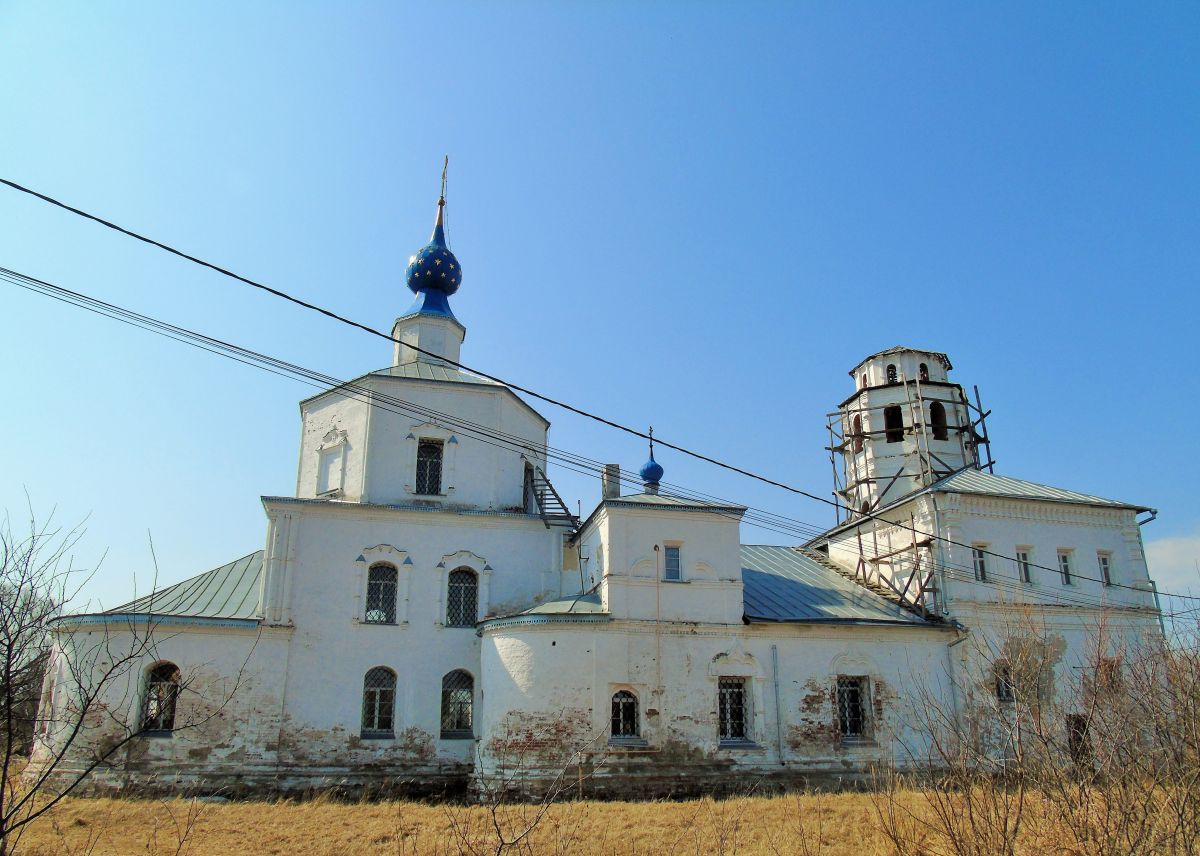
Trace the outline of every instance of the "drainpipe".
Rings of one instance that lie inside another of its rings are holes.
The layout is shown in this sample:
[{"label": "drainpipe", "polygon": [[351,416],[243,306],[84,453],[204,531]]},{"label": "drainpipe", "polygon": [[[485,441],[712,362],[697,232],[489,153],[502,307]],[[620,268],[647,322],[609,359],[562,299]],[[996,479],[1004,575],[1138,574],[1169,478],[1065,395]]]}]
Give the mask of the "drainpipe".
[{"label": "drainpipe", "polygon": [[780,691],[779,666],[777,644],[771,644],[773,674],[775,709],[777,737],[777,749],[780,766],[786,766],[783,751],[783,724],[781,716]]}]

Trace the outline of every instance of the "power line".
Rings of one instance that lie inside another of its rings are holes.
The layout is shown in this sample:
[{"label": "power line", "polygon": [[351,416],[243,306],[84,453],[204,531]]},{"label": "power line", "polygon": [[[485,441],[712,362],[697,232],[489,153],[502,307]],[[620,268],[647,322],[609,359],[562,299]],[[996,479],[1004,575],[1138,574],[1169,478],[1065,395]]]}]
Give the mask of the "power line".
[{"label": "power line", "polygon": [[[548,446],[537,446],[526,439],[450,414],[395,397],[352,381],[345,381],[132,311],[0,266],[0,278],[26,289],[244,364],[327,391],[343,391],[370,405],[391,412],[443,422],[480,441],[498,448],[544,454],[569,471],[593,476],[603,471],[604,465],[585,456]],[[670,485],[685,499],[696,499],[712,506],[713,512],[743,521],[754,527],[793,537],[809,537],[824,531],[812,524],[748,507],[745,514],[734,515],[723,510],[714,503],[735,504],[731,501],[694,491],[682,486]],[[1008,586],[1026,594],[1028,590],[1014,581],[973,579],[973,568],[934,560],[929,563],[932,570],[940,570],[953,578],[1001,588]],[[1058,594],[1057,600],[1087,606],[1112,606],[1106,598],[1080,593]],[[830,548],[856,555],[860,552],[847,545],[829,544]],[[1200,597],[1159,592],[1161,595],[1196,599]],[[637,484],[636,480],[622,475],[621,482]],[[1112,584],[1144,593],[1143,589]],[[879,558],[862,552],[864,558]]]},{"label": "power line", "polygon": [[[643,439],[651,439],[647,433],[519,385],[400,340],[384,332],[207,261],[7,179],[0,178],[0,183],[125,235],[212,270],[280,298],[355,328],[412,350],[566,410]],[[821,503],[841,509],[843,504],[824,497],[656,437],[659,444],[688,456]],[[952,545],[972,550],[980,549],[983,554],[1006,560],[1011,558],[975,545],[956,541],[935,533],[925,533],[914,527],[888,520],[874,511],[859,512],[860,517],[877,521]],[[1058,569],[1032,563],[1028,565],[1056,574]],[[1104,583],[1102,578],[1073,575],[1080,579]],[[1115,583],[1105,584],[1138,590],[1134,587]]]}]

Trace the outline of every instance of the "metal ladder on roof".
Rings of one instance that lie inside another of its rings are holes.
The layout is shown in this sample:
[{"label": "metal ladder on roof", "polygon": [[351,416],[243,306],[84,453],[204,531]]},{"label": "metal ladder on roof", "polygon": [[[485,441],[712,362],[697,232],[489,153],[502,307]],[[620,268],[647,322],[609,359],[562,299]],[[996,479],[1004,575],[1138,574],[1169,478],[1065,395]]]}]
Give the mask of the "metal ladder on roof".
[{"label": "metal ladder on roof", "polygon": [[548,529],[553,525],[564,525],[569,527],[573,532],[578,529],[580,522],[578,517],[570,512],[568,507],[540,468],[534,465],[528,487],[536,503],[540,517]]}]

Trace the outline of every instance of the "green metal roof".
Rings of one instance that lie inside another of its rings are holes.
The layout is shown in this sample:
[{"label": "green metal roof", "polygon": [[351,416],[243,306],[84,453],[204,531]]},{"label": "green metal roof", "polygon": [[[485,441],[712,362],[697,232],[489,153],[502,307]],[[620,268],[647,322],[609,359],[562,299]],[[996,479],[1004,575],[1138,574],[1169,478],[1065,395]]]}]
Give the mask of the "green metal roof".
[{"label": "green metal roof", "polygon": [[798,548],[785,546],[741,545],[744,616],[749,621],[803,623],[862,623],[931,626],[930,622],[848,579],[815,557]]},{"label": "green metal roof", "polygon": [[1138,511],[1151,510],[1147,507],[1067,490],[1007,476],[1002,476],[974,469],[964,469],[945,477],[928,487],[926,491],[983,495],[1133,509]]},{"label": "green metal roof", "polygon": [[616,507],[629,506],[650,506],[660,508],[675,508],[683,510],[690,510],[711,511],[717,513],[723,513],[734,512],[740,514],[746,512],[746,507],[738,505],[715,503],[660,494],[638,493],[603,500],[603,504]]},{"label": "green metal roof", "polygon": [[448,365],[443,365],[420,361],[416,361],[397,366],[393,366],[373,371],[371,375],[446,382],[498,386],[504,386],[489,379],[456,369]]},{"label": "green metal roof", "polygon": [[260,550],[227,564],[145,596],[122,606],[106,611],[107,615],[153,614],[159,616],[180,616],[231,619],[253,619],[259,616],[259,583],[262,572],[264,551]]}]

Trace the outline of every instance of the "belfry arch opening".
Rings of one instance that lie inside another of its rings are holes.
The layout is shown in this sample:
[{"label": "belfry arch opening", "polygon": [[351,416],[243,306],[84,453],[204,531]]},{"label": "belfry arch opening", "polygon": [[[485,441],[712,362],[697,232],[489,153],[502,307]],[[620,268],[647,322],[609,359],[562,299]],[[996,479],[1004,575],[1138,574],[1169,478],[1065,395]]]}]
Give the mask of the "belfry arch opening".
[{"label": "belfry arch opening", "polygon": [[939,440],[948,440],[948,431],[945,407],[941,402],[935,401],[930,404],[930,424],[934,439]]},{"label": "belfry arch opening", "polygon": [[891,443],[900,442],[903,440],[904,428],[902,409],[899,405],[892,405],[884,408],[885,436],[886,442]]}]

